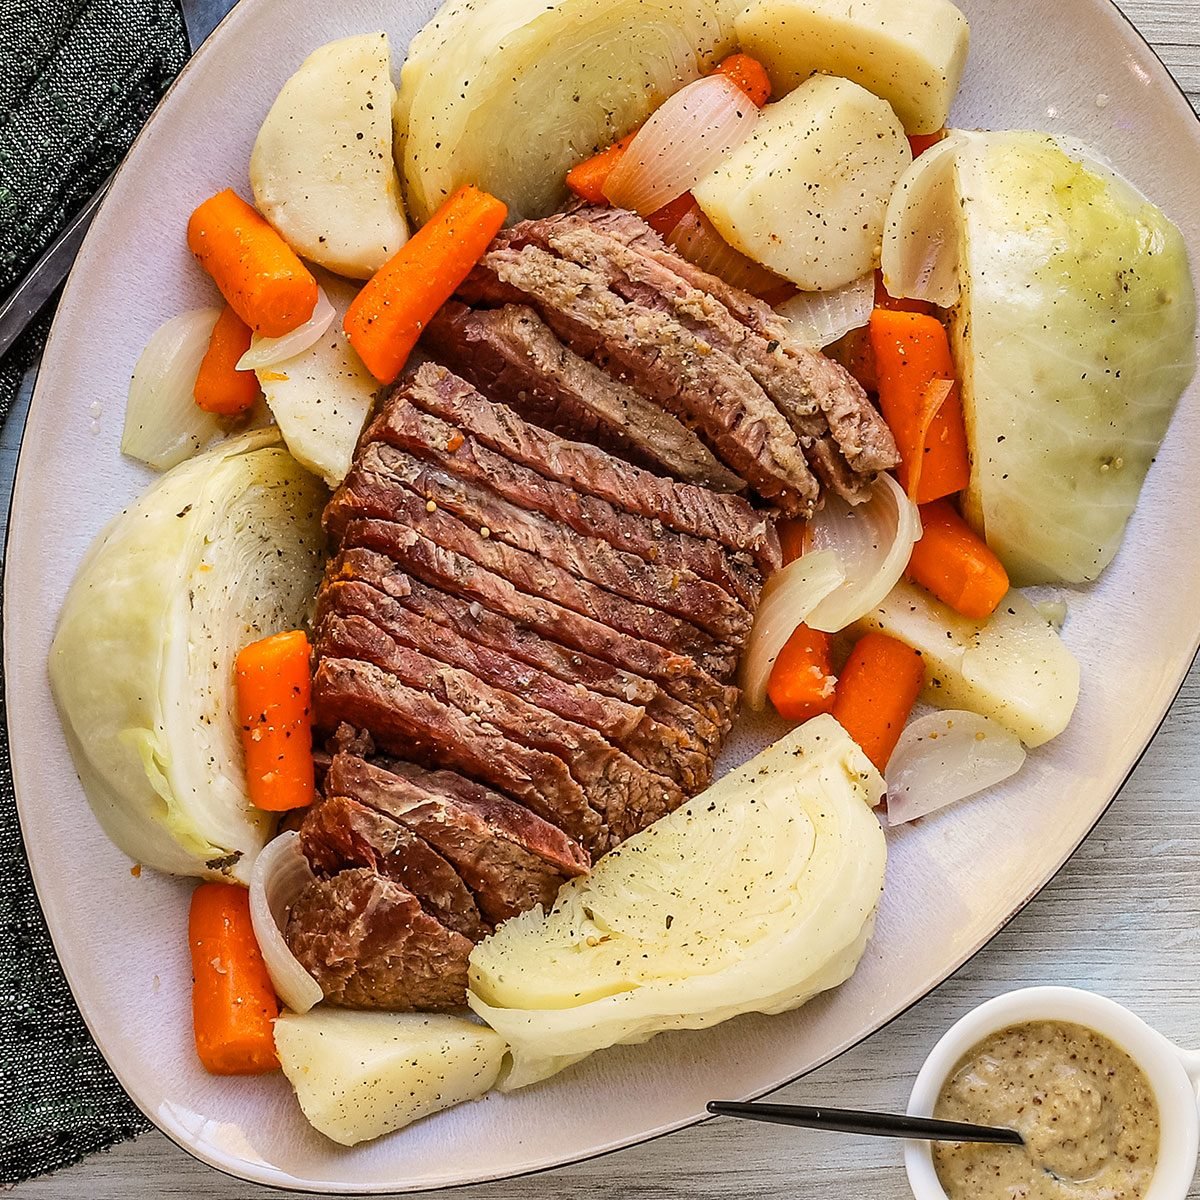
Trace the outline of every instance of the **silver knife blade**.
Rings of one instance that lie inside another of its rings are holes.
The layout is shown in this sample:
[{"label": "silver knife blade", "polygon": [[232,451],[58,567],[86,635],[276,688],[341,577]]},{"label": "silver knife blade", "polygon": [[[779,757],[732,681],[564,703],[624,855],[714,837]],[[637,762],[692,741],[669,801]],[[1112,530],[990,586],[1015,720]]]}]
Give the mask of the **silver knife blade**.
[{"label": "silver knife blade", "polygon": [[[4,355],[30,324],[69,273],[87,232],[112,180],[111,174],[43,253],[28,273],[0,305],[0,358]],[[182,0],[182,7],[192,52],[205,40],[220,21],[236,5],[236,0]]]}]

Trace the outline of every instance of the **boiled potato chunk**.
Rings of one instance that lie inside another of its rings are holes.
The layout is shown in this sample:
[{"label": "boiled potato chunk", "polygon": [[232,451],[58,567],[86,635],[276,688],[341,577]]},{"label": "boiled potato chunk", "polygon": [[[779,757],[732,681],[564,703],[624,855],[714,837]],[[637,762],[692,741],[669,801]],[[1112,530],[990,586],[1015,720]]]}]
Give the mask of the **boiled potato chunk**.
[{"label": "boiled potato chunk", "polygon": [[703,1029],[746,1012],[775,1013],[797,1008],[822,991],[838,986],[854,972],[870,936],[885,874],[886,844],[872,807],[883,798],[884,782],[861,750],[833,718],[824,714],[795,730],[700,795],[600,859],[590,874],[566,884],[549,913],[537,908],[510,920],[476,946],[471,956],[469,1004],[509,1043],[513,1066],[501,1087],[511,1090],[537,1082],[606,1046],[644,1042],[664,1030]]},{"label": "boiled potato chunk", "polygon": [[549,214],[566,199],[565,174],[572,166],[644,121],[663,100],[707,69],[732,43],[732,23],[719,0],[507,0],[503,3],[446,4],[417,37],[402,76],[396,112],[407,198],[414,218],[424,222],[459,185],[473,183],[505,201],[512,220]]},{"label": "boiled potato chunk", "polygon": [[486,1027],[453,1016],[350,1011],[321,1006],[301,1015],[287,1012],[275,1021],[275,1043],[282,1070],[294,1089],[305,1116],[318,1131],[339,1144],[351,1146],[401,1128],[425,1116],[484,1095],[497,1081],[506,1050],[503,1039]]},{"label": "boiled potato chunk", "polygon": [[965,68],[970,34],[965,16],[947,0],[794,0],[754,0],[735,20],[741,48],[765,64],[777,94],[786,93],[817,72],[851,79],[890,103],[911,135],[934,133],[945,125]]},{"label": "boiled potato chunk", "polygon": [[894,186],[912,161],[911,149],[896,115],[887,103],[850,81],[819,75],[764,109],[751,137],[692,190],[697,202],[724,238],[740,251],[807,291],[832,291],[855,280],[877,267],[887,205]]},{"label": "boiled potato chunk", "polygon": [[322,277],[322,283],[337,315],[327,331],[310,347],[294,357],[256,371],[266,400],[291,454],[305,467],[322,478],[334,489],[349,472],[357,440],[371,412],[378,385],[348,341],[343,329],[343,317],[356,292],[354,286],[331,277]]},{"label": "boiled potato chunk", "polygon": [[353,36],[325,45],[311,54],[283,87],[260,130],[250,160],[251,184],[258,209],[300,255],[341,275],[366,280],[404,244],[409,234],[392,153],[392,110],[395,94],[390,72],[390,51],[386,33]]},{"label": "boiled potato chunk", "polygon": [[980,624],[964,618],[913,585],[901,581],[880,606],[859,623],[859,631],[878,630],[916,648],[924,657],[927,675],[924,699],[942,708],[962,708],[994,719],[1015,733],[1027,746],[1035,747],[1053,739],[1067,727],[1078,700],[1080,675],[1078,663],[1046,619],[1022,593],[1011,591],[988,622]]}]

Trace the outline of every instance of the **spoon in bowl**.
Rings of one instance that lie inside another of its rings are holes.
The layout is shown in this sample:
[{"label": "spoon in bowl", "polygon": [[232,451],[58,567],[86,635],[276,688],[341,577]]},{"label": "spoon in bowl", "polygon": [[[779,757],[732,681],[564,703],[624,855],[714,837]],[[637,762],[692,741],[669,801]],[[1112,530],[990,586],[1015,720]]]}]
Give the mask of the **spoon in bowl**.
[{"label": "spoon in bowl", "polygon": [[939,1141],[1023,1145],[1023,1137],[1016,1130],[904,1115],[809,1106],[711,1101],[706,1106],[711,1114],[798,1127],[882,1137]]}]

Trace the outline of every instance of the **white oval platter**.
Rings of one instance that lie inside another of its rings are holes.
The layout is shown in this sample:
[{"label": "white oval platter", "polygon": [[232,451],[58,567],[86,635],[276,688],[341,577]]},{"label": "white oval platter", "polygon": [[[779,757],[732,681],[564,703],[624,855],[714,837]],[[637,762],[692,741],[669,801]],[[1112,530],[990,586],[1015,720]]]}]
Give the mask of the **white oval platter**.
[{"label": "white oval platter", "polygon": [[[103,837],[79,788],[49,694],[45,662],[58,608],[82,554],[101,525],[147,484],[150,476],[118,454],[125,389],[138,351],[162,319],[212,298],[183,243],[187,215],[201,199],[230,184],[246,194],[246,165],[255,132],[279,86],[312,47],[352,32],[387,29],[397,58],[434,6],[432,2],[244,0],[183,74],[132,151],[88,239],[62,300],[39,380],[21,455],[5,580],[5,647],[10,729],[20,815],[39,895],[72,989],[100,1047],[132,1098],[167,1135],[204,1162],[248,1180],[305,1190],[352,1193],[417,1190],[503,1177],[577,1161],[699,1121],[707,1099],[758,1096],[842,1052],[911,1005],[977,951],[1062,865],[1108,805],[1165,714],[1200,641],[1200,531],[1196,523],[1195,462],[1200,452],[1200,388],[1185,397],[1116,564],[1097,588],[1071,596],[1066,638],[1083,664],[1083,694],[1075,722],[1008,786],[892,836],[887,890],[875,936],[857,974],[845,987],[792,1015],[743,1018],[705,1033],[681,1033],[601,1054],[539,1088],[478,1101],[352,1151],[335,1147],[307,1127],[283,1078],[221,1079],[203,1073],[192,1050],[185,918],[191,882],[129,872],[131,864]],[[1071,134],[1096,146],[1179,221],[1200,263],[1200,126],[1162,66],[1108,0],[963,0],[973,31],[973,57],[954,121],[964,126],[1040,128]],[[726,756],[731,765],[766,732],[746,730]]]}]

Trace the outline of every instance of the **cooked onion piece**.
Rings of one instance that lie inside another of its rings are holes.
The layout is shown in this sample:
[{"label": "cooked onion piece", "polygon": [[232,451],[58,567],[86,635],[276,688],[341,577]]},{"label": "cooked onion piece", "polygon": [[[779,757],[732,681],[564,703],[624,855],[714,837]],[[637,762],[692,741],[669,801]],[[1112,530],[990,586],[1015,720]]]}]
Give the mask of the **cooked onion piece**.
[{"label": "cooked onion piece", "polygon": [[685,214],[665,239],[681,256],[711,274],[754,295],[763,296],[788,286],[785,280],[736,250],[727,243],[700,209],[696,207]]},{"label": "cooked onion piece", "polygon": [[746,702],[754,710],[761,710],[765,705],[770,674],[779,653],[800,624],[805,623],[814,609],[844,583],[847,577],[836,551],[822,550],[803,555],[770,577],[766,584],[742,665],[742,685]]},{"label": "cooked onion piece", "polygon": [[278,442],[277,429],[245,434],[173,469],[103,529],[84,560],[64,602],[50,656],[50,680],[77,771],[98,819],[112,840],[134,860],[167,872],[248,882],[253,858],[270,837],[274,817],[251,806],[246,792],[242,749],[234,699],[234,659],[245,643],[304,621],[324,561],[320,519],[325,491]]},{"label": "cooked onion piece", "polygon": [[638,131],[606,182],[605,193],[614,205],[648,215],[682,195],[747,139],[758,120],[759,110],[741,89],[724,75],[712,75],[685,86],[662,104]]},{"label": "cooked onion piece", "polygon": [[920,512],[893,477],[885,473],[878,477],[868,502],[855,506],[831,493],[826,496],[824,507],[812,516],[806,531],[810,553],[834,552],[845,577],[843,582],[811,610],[804,623],[827,634],[839,632],[867,614],[884,600],[904,573],[914,546],[922,534]]},{"label": "cooked onion piece", "polygon": [[731,23],[724,5],[712,0],[513,0],[503,4],[447,6],[433,20],[440,30],[421,36],[416,59],[402,73],[403,163],[407,194],[414,218],[424,222],[459,185],[470,181],[507,203],[511,220],[549,214],[566,199],[565,175],[572,166],[643,123],[665,99],[702,74],[731,43]]},{"label": "cooked onion piece", "polygon": [[849,977],[864,950],[883,883],[886,851],[882,830],[871,809],[883,796],[883,780],[834,718],[821,716],[797,729],[681,808],[601,858],[590,874],[565,885],[549,914],[537,908],[505,923],[471,955],[469,1004],[510,1044],[514,1067],[502,1085],[507,1091],[536,1082],[609,1045],[642,1042],[664,1030],[705,1028],[743,1013],[791,1010]]},{"label": "cooked onion piece", "polygon": [[875,295],[875,275],[871,272],[841,288],[828,292],[802,292],[776,306],[776,312],[789,322],[795,341],[820,350],[838,341],[847,334],[867,325],[874,307]]},{"label": "cooked onion piece", "polygon": [[988,622],[980,624],[959,615],[921,589],[901,579],[885,599],[855,625],[858,631],[877,630],[908,644],[922,654],[926,668],[925,700],[940,707],[967,709],[995,719],[1018,736],[1026,746],[1036,747],[1055,738],[1067,727],[1079,697],[1080,665],[1055,631],[1023,593],[1011,591]]},{"label": "cooked onion piece", "polygon": [[503,1040],[490,1029],[459,1017],[413,1013],[361,1012],[322,1007],[301,1015],[285,1013],[275,1021],[275,1045],[284,1074],[292,1085],[305,1117],[322,1134],[341,1145],[352,1146],[401,1128],[422,1117],[482,1096],[496,1083],[506,1050]]},{"label": "cooked onion piece", "polygon": [[1027,755],[1017,736],[994,720],[971,712],[954,710],[932,714],[912,722],[904,730],[886,768],[888,824],[894,826],[910,822],[1006,780],[1019,771]]},{"label": "cooked onion piece", "polygon": [[250,347],[237,362],[237,370],[258,370],[267,368],[303,353],[323,336],[335,318],[336,312],[324,288],[319,288],[317,302],[312,315],[307,322],[286,334],[276,338],[269,338],[253,333]]},{"label": "cooked onion piece", "polygon": [[290,906],[303,889],[315,878],[300,845],[299,835],[292,830],[273,839],[257,857],[251,874],[250,887],[251,916],[256,939],[275,990],[285,1007],[296,1013],[306,1013],[324,998],[321,987],[289,950],[282,932]]},{"label": "cooked onion piece", "polygon": [[219,419],[197,407],[193,394],[196,378],[221,309],[213,307],[194,310],[168,320],[152,336],[136,363],[129,388],[121,446],[122,452],[158,470],[168,470],[222,438],[225,431]]}]

